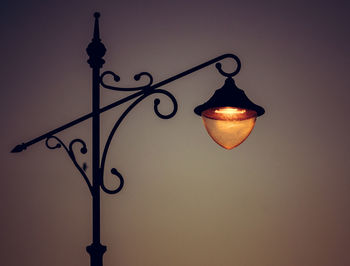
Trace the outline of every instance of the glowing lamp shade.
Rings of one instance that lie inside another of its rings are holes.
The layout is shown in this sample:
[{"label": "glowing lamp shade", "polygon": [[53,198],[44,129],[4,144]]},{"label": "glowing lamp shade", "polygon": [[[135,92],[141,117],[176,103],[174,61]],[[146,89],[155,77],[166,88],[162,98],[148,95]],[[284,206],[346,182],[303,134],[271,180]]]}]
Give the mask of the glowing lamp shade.
[{"label": "glowing lamp shade", "polygon": [[208,133],[215,142],[224,148],[230,150],[244,142],[250,134],[255,126],[256,118],[264,114],[265,110],[248,99],[243,90],[237,88],[234,81],[231,77],[227,78],[223,87],[215,91],[214,95],[205,103],[196,107],[193,112],[202,117],[205,127]]},{"label": "glowing lamp shade", "polygon": [[203,120],[206,129],[208,133],[215,142],[221,146],[226,149],[232,149],[236,147],[242,143],[249,135],[254,127],[257,115],[256,111],[237,108],[227,107],[219,107],[217,108],[211,108],[203,111],[201,116]]}]

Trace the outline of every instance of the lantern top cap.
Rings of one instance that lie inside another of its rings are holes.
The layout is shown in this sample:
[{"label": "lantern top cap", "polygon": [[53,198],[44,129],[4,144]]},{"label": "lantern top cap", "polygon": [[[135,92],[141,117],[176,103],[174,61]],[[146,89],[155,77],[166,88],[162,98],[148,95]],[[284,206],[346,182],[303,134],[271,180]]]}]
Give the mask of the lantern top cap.
[{"label": "lantern top cap", "polygon": [[206,110],[211,108],[224,107],[230,107],[243,109],[252,110],[256,112],[258,117],[259,116],[263,115],[265,112],[264,108],[253,103],[245,94],[243,90],[239,89],[236,85],[234,80],[230,77],[226,79],[224,86],[217,90],[216,90],[214,94],[208,101],[203,104],[196,107],[194,111],[197,115],[201,116],[202,112]]}]

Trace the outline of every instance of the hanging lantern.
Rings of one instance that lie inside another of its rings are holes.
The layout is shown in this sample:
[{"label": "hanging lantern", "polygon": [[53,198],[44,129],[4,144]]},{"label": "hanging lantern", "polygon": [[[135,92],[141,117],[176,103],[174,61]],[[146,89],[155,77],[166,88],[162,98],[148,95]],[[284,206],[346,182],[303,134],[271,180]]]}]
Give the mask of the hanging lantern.
[{"label": "hanging lantern", "polygon": [[257,117],[263,115],[265,111],[262,107],[258,106],[248,99],[243,90],[237,88],[233,79],[229,77],[226,80],[224,86],[216,91],[212,97],[205,103],[196,107],[193,112],[202,117],[205,127],[208,133],[215,142],[226,149],[232,149],[242,143],[250,134],[254,127]]}]

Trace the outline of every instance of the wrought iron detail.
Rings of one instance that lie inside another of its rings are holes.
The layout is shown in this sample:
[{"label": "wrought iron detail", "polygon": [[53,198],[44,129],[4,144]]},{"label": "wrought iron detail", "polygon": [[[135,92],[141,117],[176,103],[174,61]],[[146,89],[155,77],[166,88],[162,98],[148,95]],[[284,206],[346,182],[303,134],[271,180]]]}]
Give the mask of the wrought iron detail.
[{"label": "wrought iron detail", "polygon": [[215,67],[216,67],[220,74],[226,77],[232,77],[238,74],[241,68],[241,63],[239,58],[235,55],[232,54],[229,56],[235,60],[237,65],[235,70],[233,72],[229,73],[228,73],[222,70],[222,64],[220,63],[216,63]]},{"label": "wrought iron detail", "polygon": [[119,82],[120,81],[120,77],[118,75],[111,71],[106,71],[102,73],[100,77],[100,83],[104,88],[117,91],[133,91],[146,90],[150,88],[153,83],[153,78],[151,74],[147,72],[142,72],[138,74],[135,75],[134,78],[135,81],[140,81],[140,79],[144,76],[148,78],[148,83],[145,85],[140,86],[138,87],[134,87],[126,88],[118,87],[106,84],[103,80],[105,76],[109,75],[113,77],[113,79],[115,82]]},{"label": "wrought iron detail", "polygon": [[[239,72],[241,67],[241,63],[239,59],[236,55],[232,54],[224,54],[185,71],[162,81],[155,84],[152,83],[153,79],[151,75],[146,72],[142,72],[138,74],[134,77],[137,82],[141,78],[142,74],[147,75],[150,79],[147,85],[142,86],[134,88],[120,88],[111,86],[106,84],[102,82],[102,77],[107,75],[111,75],[118,80],[119,76],[111,71],[107,71],[102,74],[99,78],[100,83],[103,87],[117,90],[136,91],[135,93],[114,102],[100,109],[100,114],[107,111],[122,104],[142,95],[147,92],[152,91],[158,88],[174,81],[190,74],[204,68],[209,66],[215,63],[218,70],[220,74],[226,77],[230,77],[234,76]],[[51,136],[91,118],[93,116],[93,112],[91,112],[55,129],[50,131],[27,142],[18,145],[14,147],[10,152],[15,153],[21,152],[30,146]],[[227,58],[235,59],[237,66],[235,71],[231,73],[224,72],[222,69],[221,63],[216,63],[222,60]],[[158,101],[154,103],[158,105]]]},{"label": "wrought iron detail", "polygon": [[117,188],[113,189],[109,189],[104,185],[103,178],[103,170],[101,170],[102,175],[101,173],[102,178],[101,187],[104,192],[108,194],[116,194],[121,191],[124,185],[124,179],[122,175],[120,173],[116,168],[112,168],[111,171],[111,175],[112,173],[115,177],[119,179],[119,186]]},{"label": "wrought iron detail", "polygon": [[148,95],[159,93],[167,96],[171,101],[173,105],[173,109],[170,113],[165,115],[159,112],[158,107],[160,103],[161,102],[159,98],[156,98],[154,101],[154,111],[157,116],[162,119],[169,119],[173,117],[177,113],[178,107],[177,101],[175,97],[168,91],[162,89],[158,89],[153,91]]},{"label": "wrought iron detail", "polygon": [[154,90],[146,92],[129,105],[128,107],[122,114],[116,122],[109,135],[104,148],[101,160],[101,186],[104,192],[111,194],[115,194],[121,191],[123,187],[124,183],[124,179],[121,173],[115,168],[111,168],[111,173],[117,177],[120,182],[119,186],[115,189],[111,190],[105,187],[104,182],[104,172],[106,159],[109,148],[112,140],[115,134],[121,123],[130,111],[140,102],[149,96],[153,94],[159,93],[164,95],[168,97],[171,101],[173,105],[173,110],[168,114],[163,114],[159,112],[158,107],[161,101],[158,97],[154,101],[154,111],[157,116],[162,119],[169,119],[173,117],[177,113],[178,107],[177,101],[175,97],[171,93],[167,91],[162,89],[157,89],[159,90]]},{"label": "wrought iron detail", "polygon": [[[63,147],[64,149],[67,153],[75,166],[83,177],[91,193],[92,193],[92,186],[83,168],[86,168],[86,166],[81,167],[77,161],[75,156],[74,149],[75,144],[80,144],[81,146],[80,151],[83,155],[87,153],[87,146],[85,142],[81,139],[75,139],[71,141],[67,147],[62,140],[55,136],[48,136],[45,142],[47,148],[54,150],[52,149],[57,149]],[[54,140],[57,142],[55,143],[50,143],[50,140]]]},{"label": "wrought iron detail", "polygon": [[[111,131],[105,144],[101,159],[100,167],[101,177],[100,181],[102,190],[109,194],[115,194],[121,191],[124,185],[124,179],[121,173],[115,168],[111,168],[111,174],[119,179],[119,185],[114,189],[107,188],[104,183],[104,173],[106,157],[112,140],[118,127],[127,115],[137,104],[150,95],[159,93],[168,97],[171,101],[173,108],[170,113],[164,114],[159,111],[159,106],[162,101],[158,98],[154,99],[154,111],[157,116],[162,119],[170,119],[177,113],[178,107],[176,98],[168,91],[158,88],[190,74],[208,66],[214,64],[220,74],[226,77],[232,77],[238,74],[241,68],[241,63],[239,58],[233,54],[224,54],[206,62],[196,66],[153,85],[153,78],[151,74],[147,72],[142,72],[134,76],[134,81],[140,81],[145,76],[148,80],[147,84],[141,86],[126,88],[118,87],[108,84],[103,80],[107,76],[111,76],[115,82],[120,82],[120,77],[112,71],[106,71],[97,77],[98,83],[104,88],[116,91],[137,91],[133,94],[125,97],[111,104],[100,109],[100,114],[121,104],[132,100],[136,98],[127,108],[118,119]],[[65,129],[81,122],[93,116],[92,112],[48,133],[41,136],[29,142],[18,145],[11,152],[19,152],[25,149],[26,147],[46,138],[46,146],[50,149],[55,149],[63,146],[76,167],[83,177],[88,186],[92,194],[92,186],[85,172],[86,165],[80,166],[76,160],[73,150],[73,144],[78,143],[82,144],[81,153],[87,153],[86,144],[80,139],[76,139],[71,142],[68,147],[58,138],[53,135]],[[234,60],[236,64],[236,69],[230,73],[224,71],[220,62],[226,58],[230,58]],[[56,140],[56,145],[51,145],[49,142],[50,138]],[[98,42],[98,31],[95,38]]]}]

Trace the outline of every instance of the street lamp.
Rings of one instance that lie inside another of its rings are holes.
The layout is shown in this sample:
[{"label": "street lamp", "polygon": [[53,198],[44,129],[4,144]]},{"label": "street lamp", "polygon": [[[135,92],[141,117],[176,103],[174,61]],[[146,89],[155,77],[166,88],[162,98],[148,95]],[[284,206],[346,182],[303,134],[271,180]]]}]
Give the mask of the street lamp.
[{"label": "street lamp", "polygon": [[[133,77],[137,82],[143,77],[148,78],[148,83],[139,87],[129,88],[116,87],[106,83],[104,77],[111,76],[116,83],[121,79],[113,71],[106,71],[100,74],[100,70],[105,62],[104,57],[106,49],[101,41],[99,31],[99,20],[100,14],[96,12],[95,17],[93,38],[86,50],[89,56],[88,62],[92,70],[92,112],[27,142],[18,145],[10,152],[17,153],[38,142],[44,140],[49,149],[63,148],[66,152],[82,176],[90,191],[92,198],[92,244],[86,248],[91,260],[91,266],[103,266],[103,255],[107,248],[100,241],[100,190],[108,194],[117,194],[123,188],[124,178],[115,167],[109,171],[120,181],[118,187],[114,189],[107,188],[104,183],[105,164],[108,151],[112,140],[118,127],[131,110],[140,102],[149,96],[155,94],[162,94],[168,97],[172,103],[172,111],[166,115],[158,111],[160,101],[157,97],[154,101],[154,111],[157,116],[163,119],[170,119],[176,114],[178,107],[175,97],[169,91],[158,88],[215,63],[219,73],[226,77],[225,85],[215,92],[213,96],[205,103],[195,108],[194,112],[202,117],[206,128],[209,134],[218,144],[227,149],[231,149],[239,145],[247,138],[254,126],[256,118],[264,113],[264,109],[250,101],[242,90],[237,88],[232,77],[240,72],[241,64],[239,58],[232,54],[225,54],[201,64],[155,84],[153,84],[153,76],[147,72],[141,72]],[[76,159],[74,149],[78,146],[83,154],[87,153],[87,144],[81,139],[74,139],[67,145],[55,135],[60,132],[92,117],[92,182],[85,172],[86,166],[80,166]],[[100,153],[100,114],[104,112],[132,100],[134,100],[124,111],[114,125],[103,148],[102,157]],[[100,86],[107,89],[118,91],[134,91],[134,93],[102,108],[100,106]],[[231,57],[237,64],[236,70],[231,73],[224,72],[219,61]]]}]

